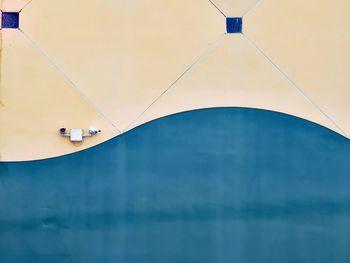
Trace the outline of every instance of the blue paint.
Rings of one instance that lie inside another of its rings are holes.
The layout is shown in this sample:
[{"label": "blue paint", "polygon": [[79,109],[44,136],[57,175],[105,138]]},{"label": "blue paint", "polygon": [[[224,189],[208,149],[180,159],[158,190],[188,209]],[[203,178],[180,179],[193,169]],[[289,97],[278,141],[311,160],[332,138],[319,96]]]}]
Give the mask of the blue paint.
[{"label": "blue paint", "polygon": [[240,17],[227,17],[226,20],[226,29],[227,33],[242,33],[242,25],[243,19]]},{"label": "blue paint", "polygon": [[2,28],[15,28],[15,29],[19,27],[19,13],[17,12],[3,12],[2,15]]},{"label": "blue paint", "polygon": [[0,262],[7,262],[162,262],[217,263],[228,262],[251,263],[261,262],[276,263],[312,262],[323,263],[346,263],[350,257],[350,141],[325,128],[298,118],[277,113],[250,109],[222,108],[188,112],[154,121],[96,147],[79,153],[42,161],[13,163],[0,163]]}]

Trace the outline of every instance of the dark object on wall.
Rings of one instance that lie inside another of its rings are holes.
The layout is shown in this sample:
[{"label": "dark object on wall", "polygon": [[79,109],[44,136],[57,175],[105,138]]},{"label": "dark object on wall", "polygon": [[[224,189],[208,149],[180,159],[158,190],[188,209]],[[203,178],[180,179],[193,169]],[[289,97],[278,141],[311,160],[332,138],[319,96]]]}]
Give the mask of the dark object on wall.
[{"label": "dark object on wall", "polygon": [[242,33],[242,29],[243,19],[240,17],[227,17],[226,20],[226,27],[227,33]]},{"label": "dark object on wall", "polygon": [[19,13],[17,12],[2,12],[2,28],[10,28],[17,29],[19,26]]},{"label": "dark object on wall", "polygon": [[150,122],[105,143],[81,152],[57,158],[32,162],[0,163],[0,262],[99,262],[144,263],[179,262],[224,263],[228,262],[247,263],[292,263],[296,262],[339,263],[349,262],[350,254],[350,144],[349,140],[319,125],[291,116],[268,111],[233,108],[219,108],[182,113]]}]

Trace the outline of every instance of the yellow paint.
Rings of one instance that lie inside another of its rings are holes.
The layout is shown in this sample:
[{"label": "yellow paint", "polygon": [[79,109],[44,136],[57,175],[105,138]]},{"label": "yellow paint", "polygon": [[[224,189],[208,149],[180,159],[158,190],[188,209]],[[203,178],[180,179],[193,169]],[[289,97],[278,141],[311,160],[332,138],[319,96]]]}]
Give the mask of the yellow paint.
[{"label": "yellow paint", "polygon": [[250,107],[271,110],[295,115],[321,124],[332,129],[337,130],[337,128],[304,97],[275,69],[256,51],[242,35],[226,35],[224,40],[216,46],[214,50],[207,55],[194,69],[185,76],[150,108],[131,128],[154,119],[167,115],[192,109],[196,109],[212,107],[223,107],[227,106]]},{"label": "yellow paint", "polygon": [[245,34],[277,65],[287,74],[289,78],[313,100],[327,114],[344,130],[346,134],[350,136],[350,105],[349,101],[350,95],[350,72],[350,0],[331,0],[311,1],[295,0],[291,1],[269,0],[263,0],[245,19]]},{"label": "yellow paint", "polygon": [[1,10],[9,12],[17,12],[19,11],[28,4],[31,0],[2,0],[2,6]]},{"label": "yellow paint", "polygon": [[120,130],[124,130],[149,104],[173,82],[221,35],[225,32],[225,21],[223,16],[213,7],[209,1],[197,0],[178,0],[174,1],[154,0],[151,5],[149,0],[119,0],[102,2],[93,0],[76,1],[66,0],[48,0],[44,1],[35,1],[22,12],[23,29],[77,85],[84,93],[96,103],[99,107],[115,124]]},{"label": "yellow paint", "polygon": [[229,16],[234,17],[240,17],[242,16],[255,6],[255,4],[259,2],[259,0],[211,0],[214,5],[226,16],[229,17]]},{"label": "yellow paint", "polygon": [[[0,149],[1,161],[29,160],[46,158],[66,154],[89,147],[104,141],[118,134],[113,127],[94,111],[70,85],[65,81],[57,70],[35,49],[31,45],[21,32],[17,30],[2,30],[2,70],[1,74],[2,106],[0,110]],[[58,132],[59,127],[76,128],[88,128],[92,126],[102,129],[103,133],[91,138],[87,138],[80,148],[70,143],[68,138],[61,138]]]},{"label": "yellow paint", "polygon": [[[34,160],[68,154],[100,143],[118,135],[120,130],[125,131],[156,118],[183,111],[202,108],[228,106],[248,107],[271,110],[295,115],[323,125],[344,135],[350,133],[349,109],[350,59],[350,5],[348,0],[303,1],[299,0],[214,0],[210,1],[196,0],[191,1],[179,0],[109,0],[105,1],[85,0],[48,0],[42,1],[0,0],[3,11],[18,11],[25,7],[20,14],[20,27],[22,31],[11,29],[1,29],[0,124],[0,161]],[[61,138],[57,130],[62,127],[87,129],[92,126],[102,129],[101,134],[85,140],[84,144],[78,147],[71,144],[68,138]],[[225,16],[243,16],[243,35],[225,35]]]}]

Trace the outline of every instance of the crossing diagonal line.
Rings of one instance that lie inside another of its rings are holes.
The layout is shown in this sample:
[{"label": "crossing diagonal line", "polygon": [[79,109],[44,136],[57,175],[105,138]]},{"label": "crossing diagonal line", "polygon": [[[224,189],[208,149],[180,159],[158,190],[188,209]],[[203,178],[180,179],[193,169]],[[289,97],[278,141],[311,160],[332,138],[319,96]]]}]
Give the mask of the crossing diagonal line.
[{"label": "crossing diagonal line", "polygon": [[243,35],[243,36],[250,45],[276,70],[278,71],[293,88],[307,100],[329,121],[346,137],[349,137],[346,133],[331,117],[314,101],[294,82],[290,79],[286,73],[277,65],[250,39],[244,34]]},{"label": "crossing diagonal line", "polygon": [[211,0],[208,1],[221,13],[225,18],[226,16],[222,10]]},{"label": "crossing diagonal line", "polygon": [[19,12],[21,12],[23,10],[32,3],[33,0],[29,0],[21,9]]},{"label": "crossing diagonal line", "polygon": [[247,15],[255,9],[262,1],[263,0],[258,0],[254,3],[256,4],[254,4],[245,12],[244,13],[242,16],[243,17]]},{"label": "crossing diagonal line", "polygon": [[183,73],[172,83],[159,95],[130,123],[123,131],[124,132],[126,131],[134,125],[151,107],[163,96],[172,88],[173,88],[176,83],[186,75],[198,64],[213,50],[215,49],[217,45],[221,43],[221,41],[223,41],[225,34],[223,34],[218,38],[200,55]]},{"label": "crossing diagonal line", "polygon": [[40,48],[30,37],[30,36],[20,29],[19,30],[27,40],[38,52],[42,54],[47,61],[57,70],[66,81],[66,82],[70,84],[87,103],[104,119],[116,130],[120,133],[122,133],[121,132],[109,118],[103,113],[89,97],[85,95],[85,94],[74,82],[54,61],[47,55],[45,51]]}]

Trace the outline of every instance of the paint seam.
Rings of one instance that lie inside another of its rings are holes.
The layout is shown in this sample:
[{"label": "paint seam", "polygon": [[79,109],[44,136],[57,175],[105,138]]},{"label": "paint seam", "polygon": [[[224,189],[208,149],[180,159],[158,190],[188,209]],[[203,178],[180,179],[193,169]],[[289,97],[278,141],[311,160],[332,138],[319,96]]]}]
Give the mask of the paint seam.
[{"label": "paint seam", "polygon": [[289,78],[287,74],[264,53],[261,49],[257,47],[253,41],[248,38],[245,34],[242,34],[248,43],[266,60],[279,72],[292,87],[296,90],[306,99],[329,121],[346,137],[348,137],[347,133],[326,113],[325,113],[319,105],[315,102],[294,82]]},{"label": "paint seam", "polygon": [[213,0],[209,0],[209,1],[221,14],[225,17],[227,17],[225,14],[218,6],[214,4],[215,3],[211,1]]},{"label": "paint seam", "polygon": [[19,28],[19,30],[28,41],[36,50],[42,54],[49,63],[52,66],[59,72],[70,86],[74,87],[74,88],[78,93],[92,108],[96,112],[110,124],[115,129],[120,133],[122,133],[121,132],[109,118],[103,113],[89,97],[85,95],[85,94],[74,82],[57,64],[55,64],[53,60],[46,54],[44,50],[43,50],[23,31]]},{"label": "paint seam", "polygon": [[263,0],[259,0],[255,2],[256,3],[252,5],[248,10],[243,13],[242,17],[247,15],[254,10],[255,10],[255,9],[262,1]]},{"label": "paint seam", "polygon": [[152,103],[147,106],[144,111],[141,112],[123,131],[123,133],[127,131],[131,127],[160,99],[163,96],[181,79],[186,75],[197,65],[223,41],[224,37],[227,34],[223,34],[218,38],[200,55],[183,73],[173,82],[159,95],[154,99]]},{"label": "paint seam", "polygon": [[19,11],[19,13],[22,11],[31,4],[33,0],[29,0]]}]

